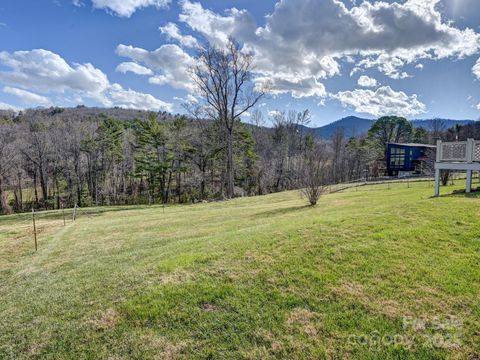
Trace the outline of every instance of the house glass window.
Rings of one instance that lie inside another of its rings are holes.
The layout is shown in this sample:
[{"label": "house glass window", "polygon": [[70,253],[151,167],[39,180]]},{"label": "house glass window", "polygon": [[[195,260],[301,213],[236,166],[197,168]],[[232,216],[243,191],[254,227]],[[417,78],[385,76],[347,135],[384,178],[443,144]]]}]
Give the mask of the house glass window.
[{"label": "house glass window", "polygon": [[404,167],[405,163],[405,149],[397,148],[391,148],[390,164],[392,168],[393,167],[400,168]]}]

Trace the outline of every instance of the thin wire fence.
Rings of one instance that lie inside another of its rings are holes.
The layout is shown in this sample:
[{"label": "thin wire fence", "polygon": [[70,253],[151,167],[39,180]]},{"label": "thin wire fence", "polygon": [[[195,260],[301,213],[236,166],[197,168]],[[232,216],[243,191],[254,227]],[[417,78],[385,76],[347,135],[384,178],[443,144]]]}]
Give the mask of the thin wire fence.
[{"label": "thin wire fence", "polygon": [[[80,219],[87,219],[99,216],[106,212],[116,211],[129,207],[106,207],[84,208],[76,206],[73,208],[41,211],[36,210],[31,213],[24,213],[7,216],[0,216],[0,240],[3,234],[10,234],[14,228],[15,237],[18,237],[18,233],[22,233],[26,238],[31,236],[33,248],[35,237],[40,241],[45,229],[58,228],[70,226]],[[356,191],[360,188],[364,191],[373,191],[397,189],[401,186],[409,187],[424,184],[425,187],[434,188],[434,177],[416,177],[414,178],[408,178],[391,180],[387,179],[375,179],[367,180],[363,179],[355,181],[326,186],[325,191],[326,195],[349,190]],[[461,174],[453,174],[449,181],[449,185],[455,185],[456,181],[465,181],[465,176]],[[477,178],[474,184],[480,184],[480,178]]]}]

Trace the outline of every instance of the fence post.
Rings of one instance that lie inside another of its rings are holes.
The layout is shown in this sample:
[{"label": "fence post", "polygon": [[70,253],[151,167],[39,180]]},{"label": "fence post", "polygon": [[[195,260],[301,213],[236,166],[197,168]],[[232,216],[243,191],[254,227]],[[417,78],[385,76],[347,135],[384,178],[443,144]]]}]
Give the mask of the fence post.
[{"label": "fence post", "polygon": [[442,140],[437,140],[437,145],[436,158],[436,162],[441,162],[443,157],[442,150]]},{"label": "fence post", "polygon": [[64,207],[63,202],[61,205],[62,210],[63,220],[64,226],[66,226],[65,210]]},{"label": "fence post", "polygon": [[77,209],[77,205],[76,202],[74,207],[72,220],[75,221],[76,221]]},{"label": "fence post", "polygon": [[440,169],[436,168],[435,171],[435,190],[434,195],[435,197],[439,197],[440,195]]},{"label": "fence post", "polygon": [[34,235],[35,249],[36,253],[38,251],[37,240],[36,224],[35,219],[35,211],[33,205],[32,207],[32,211],[33,229]]},{"label": "fence post", "polygon": [[474,146],[474,139],[468,138],[467,140],[467,144],[466,153],[467,163],[471,163],[473,162]]}]

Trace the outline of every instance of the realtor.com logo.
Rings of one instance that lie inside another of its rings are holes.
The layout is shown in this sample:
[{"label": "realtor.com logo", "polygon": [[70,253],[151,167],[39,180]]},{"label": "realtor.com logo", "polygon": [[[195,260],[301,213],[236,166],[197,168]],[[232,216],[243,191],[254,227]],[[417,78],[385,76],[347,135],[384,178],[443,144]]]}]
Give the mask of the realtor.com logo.
[{"label": "realtor.com logo", "polygon": [[373,348],[390,346],[399,347],[410,349],[416,346],[420,346],[443,349],[455,349],[461,347],[461,333],[463,326],[463,321],[454,316],[426,318],[403,317],[403,334],[383,334],[378,331],[374,331],[370,334],[350,335],[347,342],[352,346],[360,346]]}]

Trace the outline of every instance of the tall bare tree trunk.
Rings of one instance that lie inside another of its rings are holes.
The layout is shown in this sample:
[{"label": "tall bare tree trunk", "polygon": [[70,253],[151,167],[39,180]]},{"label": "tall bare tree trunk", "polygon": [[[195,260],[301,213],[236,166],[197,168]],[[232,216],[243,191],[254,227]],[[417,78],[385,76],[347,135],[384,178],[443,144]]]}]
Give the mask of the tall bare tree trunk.
[{"label": "tall bare tree trunk", "polygon": [[46,180],[44,171],[43,166],[39,166],[40,183],[42,192],[42,204],[44,209],[48,209],[47,208],[48,190]]},{"label": "tall bare tree trunk", "polygon": [[22,179],[20,171],[17,175],[18,187],[18,194],[17,209],[18,211],[22,211],[23,209],[23,198],[22,183]]},{"label": "tall bare tree trunk", "polygon": [[7,194],[3,189],[2,179],[0,176],[0,213],[9,214],[13,213],[12,212],[12,210],[8,203],[8,199]]},{"label": "tall bare tree trunk", "polygon": [[226,190],[227,194],[227,198],[234,198],[234,187],[235,183],[234,164],[233,141],[233,133],[232,129],[227,129],[227,159],[226,174],[227,186]]},{"label": "tall bare tree trunk", "polygon": [[38,195],[38,191],[37,186],[38,188],[37,178],[37,174],[35,169],[34,168],[33,174],[34,192],[34,197],[35,207],[39,208],[38,207],[39,202]]}]

